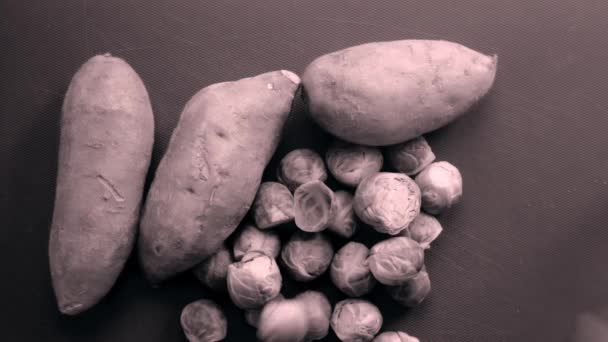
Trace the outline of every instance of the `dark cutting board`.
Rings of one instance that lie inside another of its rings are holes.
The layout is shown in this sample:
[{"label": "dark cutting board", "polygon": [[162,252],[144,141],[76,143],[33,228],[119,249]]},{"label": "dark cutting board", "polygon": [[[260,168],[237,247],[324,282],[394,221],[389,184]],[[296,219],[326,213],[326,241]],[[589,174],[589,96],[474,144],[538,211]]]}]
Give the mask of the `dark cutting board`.
[{"label": "dark cutting board", "polygon": [[[591,341],[602,331],[608,297],[608,133],[608,38],[608,2],[601,0],[416,1],[396,0],[353,1],[285,0],[248,1],[240,0],[97,0],[32,1],[2,0],[0,6],[0,245],[2,278],[0,285],[3,341],[183,341],[178,314],[187,302],[212,295],[187,273],[154,290],[143,280],[135,260],[131,260],[113,290],[98,306],[79,317],[61,316],[55,306],[48,267],[47,244],[54,197],[60,108],[69,80],[80,65],[95,53],[110,52],[127,60],[140,74],[150,93],[156,121],[156,142],[152,168],[156,167],[185,102],[202,86],[282,68],[300,72],[315,56],[369,41],[414,38],[450,39],[486,53],[499,54],[498,73],[494,89],[482,103],[453,124],[427,136],[437,156],[458,166],[464,177],[464,200],[439,218],[446,230],[427,255],[427,265],[434,291],[419,309],[403,310],[378,293],[371,296],[380,303],[386,321],[384,329],[403,329],[426,342],[571,341],[578,328],[579,341]],[[277,157],[296,147],[308,146],[323,149],[328,137],[309,121],[301,104],[296,105]],[[230,324],[227,341],[251,341],[254,332],[224,296],[215,299],[225,305]],[[329,289],[333,303],[341,297]],[[329,288],[323,279],[313,286]]]}]

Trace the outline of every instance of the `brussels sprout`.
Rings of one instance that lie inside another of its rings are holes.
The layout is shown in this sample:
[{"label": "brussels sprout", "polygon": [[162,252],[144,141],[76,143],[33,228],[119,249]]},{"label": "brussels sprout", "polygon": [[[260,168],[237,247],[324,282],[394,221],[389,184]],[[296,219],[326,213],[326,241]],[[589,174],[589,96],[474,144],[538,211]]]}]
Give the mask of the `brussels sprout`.
[{"label": "brussels sprout", "polygon": [[233,251],[235,259],[240,260],[247,253],[251,251],[258,251],[274,258],[277,257],[280,251],[281,245],[279,237],[277,233],[269,230],[264,231],[251,224],[245,224],[243,230],[238,235],[234,242]]},{"label": "brussels sprout", "polygon": [[234,261],[230,252],[226,246],[224,244],[216,253],[193,268],[194,275],[205,285],[214,291],[223,292],[227,291],[226,282],[228,267]]},{"label": "brussels sprout", "polygon": [[301,301],[306,310],[309,323],[308,332],[306,340],[309,341],[320,340],[327,336],[329,328],[329,323],[332,311],[331,305],[326,297],[323,293],[316,291],[310,291],[310,290],[301,293],[295,297],[295,299]]},{"label": "brussels sprout", "polygon": [[251,326],[255,328],[257,328],[261,311],[261,309],[250,309],[244,311],[245,317],[246,322]]},{"label": "brussels sprout", "polygon": [[371,341],[380,330],[383,323],[383,319],[380,311],[375,305],[368,301],[357,299],[346,299],[337,303],[333,312],[330,323],[333,330],[341,341],[356,342],[366,342]]},{"label": "brussels sprout", "polygon": [[439,221],[433,216],[421,212],[406,229],[402,231],[399,235],[409,237],[420,244],[422,248],[426,249],[430,248],[430,244],[440,235],[443,229]]},{"label": "brussels sprout", "polygon": [[348,191],[336,191],[334,194],[334,202],[333,217],[330,221],[328,228],[330,231],[344,238],[351,238],[355,233],[358,225],[356,216],[353,209],[353,197]]},{"label": "brussels sprout", "polygon": [[[252,309],[246,310],[244,311],[245,315],[246,322],[253,327],[257,328],[259,320],[263,306],[262,308],[256,309]],[[275,301],[281,300],[285,299],[283,295],[280,292],[276,297],[267,302],[264,306]]]},{"label": "brussels sprout", "polygon": [[307,232],[318,232],[327,228],[333,216],[334,206],[334,195],[333,191],[320,181],[314,181],[303,184],[295,190],[294,197],[295,225],[300,229]]},{"label": "brussels sprout", "polygon": [[436,157],[423,135],[405,142],[387,147],[387,158],[390,164],[398,171],[411,176],[418,173],[435,160]]},{"label": "brussels sprout", "polygon": [[419,187],[422,194],[422,209],[428,213],[433,214],[438,214],[455,204],[461,199],[463,191],[463,182],[462,177],[458,169],[453,165],[444,161],[432,163],[416,176],[415,180]]},{"label": "brussels sprout", "polygon": [[392,298],[397,302],[406,307],[414,307],[420,304],[427,297],[431,290],[431,286],[430,279],[425,266],[415,276],[403,284],[398,286],[387,287],[387,291]]},{"label": "brussels sprout", "polygon": [[275,182],[263,182],[260,186],[252,206],[254,219],[257,226],[261,229],[271,228],[290,221],[294,220],[294,203],[293,196],[289,189],[283,184]]},{"label": "brussels sprout", "polygon": [[257,338],[263,342],[302,342],[306,340],[309,328],[309,322],[305,306],[299,300],[291,299],[285,299],[283,300],[273,301],[264,306],[261,312],[258,323]]},{"label": "brussels sprout", "polygon": [[279,294],[282,284],[282,278],[278,266],[272,257],[258,251],[254,251],[246,253],[241,261],[231,264],[228,269],[227,280],[228,293],[236,306],[242,309],[255,309],[260,307]]},{"label": "brussels sprout", "polygon": [[337,288],[350,297],[359,297],[370,292],[377,283],[370,270],[368,262],[368,257],[371,251],[364,245],[357,242],[350,242],[345,245],[335,254],[330,267],[330,276],[333,283]]},{"label": "brussels sprout", "polygon": [[334,177],[340,182],[347,185],[355,187],[366,177],[380,171],[383,164],[383,156],[379,148],[360,145],[338,140],[337,140],[330,145],[326,154],[326,162],[329,170]]},{"label": "brussels sprout", "polygon": [[325,165],[320,155],[316,152],[310,149],[295,149],[284,156],[281,161],[277,173],[277,177],[279,181],[287,186],[291,191],[295,191],[296,188],[301,185],[313,181],[320,181],[324,182],[327,178],[327,173]]},{"label": "brussels sprout", "polygon": [[372,342],[421,342],[418,338],[411,336],[404,332],[400,331],[387,331],[377,335]]},{"label": "brussels sprout", "polygon": [[212,342],[221,341],[226,337],[227,331],[227,321],[225,316],[218,305],[209,300],[201,299],[187,305],[183,308],[180,319],[182,328],[187,339],[191,342]]},{"label": "brussels sprout", "polygon": [[289,273],[295,280],[302,281],[309,281],[316,278],[326,271],[330,264],[333,256],[334,250],[328,238],[321,233],[307,233],[299,231],[292,235],[290,239],[285,245],[281,252],[281,259],[285,267]]},{"label": "brussels sprout", "polygon": [[378,232],[396,235],[408,226],[420,211],[421,199],[421,194],[419,189],[415,182],[407,175],[398,173],[381,172],[364,179],[357,188],[354,198],[353,205],[354,211],[361,220],[375,228]]},{"label": "brussels sprout", "polygon": [[378,243],[371,248],[371,253],[368,259],[371,272],[378,281],[385,285],[400,285],[405,283],[416,275],[424,265],[424,253],[422,247],[415,241],[407,237],[400,236],[387,239]]}]

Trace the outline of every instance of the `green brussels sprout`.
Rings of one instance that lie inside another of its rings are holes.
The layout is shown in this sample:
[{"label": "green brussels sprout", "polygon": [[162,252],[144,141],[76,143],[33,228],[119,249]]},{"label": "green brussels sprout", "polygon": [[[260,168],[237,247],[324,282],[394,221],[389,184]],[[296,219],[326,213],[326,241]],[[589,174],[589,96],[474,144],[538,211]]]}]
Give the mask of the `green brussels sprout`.
[{"label": "green brussels sprout", "polygon": [[294,201],[293,196],[289,189],[283,184],[275,182],[263,182],[259,188],[252,206],[253,215],[256,225],[261,229],[271,228],[294,220]]},{"label": "green brussels sprout", "polygon": [[418,338],[411,336],[404,332],[400,331],[387,331],[377,335],[372,342],[421,342]]},{"label": "green brussels sprout", "polygon": [[[253,327],[257,328],[259,321],[259,320],[263,306],[262,308],[254,309],[249,309],[244,311],[245,315],[246,322]],[[266,303],[264,306],[275,301],[281,300],[285,299],[283,295],[280,292],[278,295]]]},{"label": "green brussels sprout", "polygon": [[281,259],[283,264],[291,276],[298,281],[309,281],[315,279],[326,271],[330,264],[334,253],[333,248],[328,238],[321,233],[307,233],[299,231],[293,234],[285,245],[281,252]]},{"label": "green brussels sprout", "polygon": [[414,307],[420,304],[427,297],[431,290],[431,286],[430,279],[425,266],[417,274],[402,285],[387,287],[387,291],[394,300],[405,307]]},{"label": "green brussels sprout", "polygon": [[374,288],[376,281],[371,273],[368,261],[370,250],[363,244],[356,242],[349,242],[337,251],[333,259],[330,268],[330,276],[333,283],[340,291],[351,297],[359,297],[368,293]]},{"label": "green brussels sprout", "polygon": [[277,179],[282,183],[288,187],[291,191],[295,191],[296,188],[305,183],[318,180],[323,182],[327,180],[327,171],[323,160],[318,153],[310,149],[306,149],[295,149],[284,156],[281,161],[277,173]]},{"label": "green brussels sprout", "polygon": [[254,251],[246,253],[241,261],[231,264],[228,269],[227,280],[227,286],[230,297],[236,306],[242,309],[254,309],[259,308],[279,294],[282,284],[282,277],[279,268],[274,259],[274,258],[258,251]]},{"label": "green brussels sprout", "polygon": [[424,250],[417,242],[407,237],[400,236],[387,239],[376,244],[371,248],[371,252],[368,259],[371,272],[378,281],[383,284],[392,286],[404,284],[418,273],[423,266],[424,262]]},{"label": "green brussels sprout", "polygon": [[297,227],[306,232],[318,232],[326,229],[329,225],[332,218],[335,207],[335,199],[333,191],[326,186],[322,181],[313,181],[301,185],[295,190],[294,197],[294,209],[295,223]]},{"label": "green brussels sprout", "polygon": [[301,301],[306,309],[309,324],[307,336],[306,340],[308,341],[321,340],[327,336],[329,329],[329,323],[332,311],[331,305],[326,297],[323,293],[316,291],[310,291],[310,290],[301,293],[295,297],[295,299]]},{"label": "green brussels sprout", "polygon": [[439,214],[444,210],[449,208],[461,200],[463,189],[463,179],[458,169],[453,165],[444,161],[432,163],[416,176],[415,180],[419,187],[422,195],[422,209],[428,213],[433,214]]},{"label": "green brussels sprout", "polygon": [[380,330],[383,323],[383,319],[381,313],[377,307],[369,301],[358,299],[345,299],[336,304],[332,315],[330,323],[333,330],[339,339],[346,342],[366,342],[371,341]]},{"label": "green brussels sprout", "polygon": [[258,323],[257,338],[263,342],[301,342],[305,341],[309,330],[309,321],[307,315],[306,308],[299,300],[291,299],[285,299],[283,300],[273,301],[264,306],[261,312]]},{"label": "green brussels sprout", "polygon": [[187,305],[183,308],[180,319],[182,328],[187,339],[191,342],[212,342],[221,341],[227,336],[227,321],[225,316],[218,305],[210,300],[200,299]]},{"label": "green brussels sprout", "polygon": [[420,190],[414,181],[408,176],[404,174],[398,173],[381,172],[365,178],[358,186],[354,196],[353,205],[354,210],[358,217],[364,222],[370,225],[379,232],[391,235],[396,235],[408,226],[420,211],[421,199],[421,195]]},{"label": "green brussels sprout", "polygon": [[280,238],[276,232],[268,230],[263,231],[251,224],[245,224],[243,228],[234,241],[233,250],[234,257],[238,261],[247,253],[251,251],[258,251],[274,258],[278,256],[281,246]]},{"label": "green brussels sprout", "polygon": [[420,213],[406,229],[402,231],[399,235],[409,237],[420,244],[422,248],[426,249],[430,248],[430,244],[440,235],[443,229],[438,219],[421,211]]},{"label": "green brussels sprout", "polygon": [[399,144],[388,146],[386,150],[389,163],[398,171],[411,176],[417,174],[435,160],[436,157],[423,135],[418,137],[413,139]]},{"label": "green brussels sprout", "polygon": [[340,182],[346,185],[355,187],[366,177],[380,171],[383,164],[383,155],[379,148],[355,144],[339,140],[335,140],[329,147],[326,154],[326,163],[331,174]]},{"label": "green brussels sprout", "polygon": [[346,191],[336,191],[334,194],[334,202],[333,219],[329,222],[328,230],[344,238],[350,238],[355,234],[358,225],[356,216],[353,209],[353,195]]},{"label": "green brussels sprout", "polygon": [[221,245],[223,246],[214,254],[193,268],[193,273],[204,285],[217,292],[223,292],[227,291],[226,279],[227,277],[228,266],[234,262],[231,253],[225,245]]}]

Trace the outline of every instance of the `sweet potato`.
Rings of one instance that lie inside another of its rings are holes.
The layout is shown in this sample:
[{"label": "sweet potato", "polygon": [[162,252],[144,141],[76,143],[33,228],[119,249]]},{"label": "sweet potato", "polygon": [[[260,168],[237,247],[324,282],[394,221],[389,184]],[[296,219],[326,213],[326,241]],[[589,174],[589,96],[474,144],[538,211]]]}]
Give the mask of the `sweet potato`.
[{"label": "sweet potato", "polygon": [[148,279],[155,284],[190,268],[216,252],[223,242],[235,229],[251,206],[261,181],[263,171],[277,147],[284,124],[289,114],[293,98],[300,81],[298,76],[288,71],[282,70],[234,81],[215,84],[200,90],[186,105],[170,140],[169,145],[157,169],[145,204],[138,243],[138,251],[141,265]]},{"label": "sweet potato", "polygon": [[142,81],[134,70],[123,60],[106,54],[93,57],[84,64],[73,77],[63,103],[55,200],[49,243],[49,253],[51,277],[59,309],[62,313],[73,315],[85,311],[97,303],[111,288],[122,269],[133,247],[145,179],[151,157],[154,135],[154,120],[148,94]]},{"label": "sweet potato", "polygon": [[312,118],[324,129],[335,136],[354,143],[377,146],[401,143],[443,126],[465,113],[468,108],[488,92],[495,79],[497,56],[487,56],[456,43],[438,40],[400,40],[369,43],[348,48],[318,57],[307,67],[302,76],[303,92]]}]

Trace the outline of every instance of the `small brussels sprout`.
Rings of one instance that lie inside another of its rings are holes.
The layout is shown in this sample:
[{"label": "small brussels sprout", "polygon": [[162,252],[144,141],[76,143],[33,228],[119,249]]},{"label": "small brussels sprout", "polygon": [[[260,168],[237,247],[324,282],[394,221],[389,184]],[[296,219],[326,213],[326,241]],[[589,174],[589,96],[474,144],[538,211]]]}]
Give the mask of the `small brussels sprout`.
[{"label": "small brussels sprout", "polygon": [[318,232],[324,230],[328,227],[333,215],[335,198],[333,191],[326,186],[322,181],[312,181],[299,186],[295,191],[294,199],[295,223],[297,227],[306,232]]},{"label": "small brussels sprout", "polygon": [[387,239],[378,243],[371,248],[371,252],[368,259],[371,272],[378,281],[383,284],[392,286],[404,284],[418,273],[423,266],[424,262],[424,250],[417,242],[407,237],[400,236]]},{"label": "small brussels sprout", "polygon": [[299,300],[291,299],[285,299],[283,300],[273,301],[264,306],[261,312],[258,323],[257,338],[263,342],[302,342],[306,340],[309,328],[309,322],[305,306]]},{"label": "small brussels sprout", "polygon": [[214,342],[224,340],[227,334],[227,321],[225,316],[218,305],[209,300],[201,299],[187,305],[183,308],[180,319],[182,328],[187,339],[191,342]]},{"label": "small brussels sprout", "polygon": [[280,239],[277,233],[273,231],[267,230],[264,231],[251,224],[245,224],[243,228],[234,241],[233,250],[234,257],[238,261],[247,253],[251,251],[258,251],[274,258],[278,256],[281,246]]},{"label": "small brussels sprout", "polygon": [[246,254],[241,261],[231,264],[228,269],[227,280],[228,293],[236,306],[242,309],[254,309],[259,308],[279,294],[282,284],[282,277],[278,266],[273,257],[269,256],[258,251],[253,251]]},{"label": "small brussels sprout", "polygon": [[431,286],[430,279],[425,266],[415,276],[403,284],[398,286],[391,286],[387,287],[387,291],[394,300],[405,307],[414,307],[420,304],[427,297],[431,290]]},{"label": "small brussels sprout", "polygon": [[[253,327],[257,328],[259,320],[263,306],[262,308],[256,309],[252,309],[246,310],[244,311],[245,315],[246,322]],[[264,306],[268,305],[268,303],[272,303],[272,302],[285,299],[283,295],[280,292],[276,297],[267,302]]]},{"label": "small brussels sprout", "polygon": [[223,292],[227,290],[226,280],[227,276],[228,266],[234,262],[231,253],[225,245],[221,245],[223,246],[214,254],[196,266],[193,270],[194,275],[205,285],[214,291]]},{"label": "small brussels sprout", "polygon": [[380,330],[383,323],[383,319],[381,313],[377,307],[369,301],[358,299],[346,299],[337,303],[333,312],[330,323],[333,330],[341,341],[364,342],[371,341]]},{"label": "small brussels sprout", "polygon": [[421,212],[406,229],[402,231],[399,235],[409,237],[420,244],[422,248],[426,249],[430,248],[430,244],[440,235],[443,229],[438,219],[430,215]]},{"label": "small brussels sprout", "polygon": [[283,184],[275,182],[263,182],[260,186],[252,206],[254,219],[257,226],[261,229],[265,229],[273,227],[292,221],[294,218],[294,201],[293,196],[289,189]]},{"label": "small brussels sprout", "polygon": [[309,341],[320,340],[327,336],[329,329],[329,323],[332,311],[331,305],[326,297],[323,293],[316,291],[310,291],[310,290],[301,293],[295,297],[295,299],[301,301],[306,309],[309,324],[307,336],[306,340]]},{"label": "small brussels sprout", "polygon": [[423,135],[418,137],[413,139],[399,144],[389,146],[386,150],[389,163],[398,171],[411,176],[418,173],[435,160],[436,157]]},{"label": "small brussels sprout", "polygon": [[356,242],[349,242],[337,251],[333,259],[330,268],[330,276],[333,283],[340,291],[351,297],[359,297],[368,293],[372,290],[376,283],[369,266],[368,261],[370,250],[363,244]]},{"label": "small brussels sprout", "polygon": [[407,334],[407,333],[400,331],[387,331],[377,335],[372,342],[419,342],[421,341],[417,338]]},{"label": "small brussels sprout", "polygon": [[291,236],[289,241],[285,245],[281,252],[281,259],[283,264],[291,276],[298,281],[309,281],[315,279],[326,271],[330,264],[334,253],[333,247],[327,237],[320,233],[307,233],[299,231]]},{"label": "small brussels sprout", "polygon": [[380,171],[383,164],[383,155],[379,148],[360,145],[338,140],[337,140],[330,145],[326,154],[326,162],[329,170],[336,179],[343,184],[355,187],[366,177]]},{"label": "small brussels sprout", "polygon": [[463,191],[463,179],[458,169],[453,165],[444,161],[432,163],[416,176],[415,180],[419,187],[422,194],[422,209],[428,213],[433,214],[438,214],[454,205],[461,199]]},{"label": "small brussels sprout", "polygon": [[357,188],[353,202],[353,208],[358,217],[364,222],[370,225],[379,232],[391,235],[396,235],[408,226],[418,214],[420,210],[421,200],[421,194],[419,189],[415,182],[407,175],[398,173],[381,172],[364,179]]},{"label": "small brussels sprout", "polygon": [[313,181],[326,181],[327,177],[327,171],[323,160],[318,153],[310,149],[295,149],[284,156],[281,161],[277,173],[277,177],[279,181],[285,185],[292,191],[301,185]]},{"label": "small brussels sprout", "polygon": [[605,309],[600,309],[600,311],[592,310],[594,311],[586,310],[577,312],[574,318],[573,326],[574,330],[571,336],[571,339],[567,339],[567,341],[576,342],[606,342],[606,336],[608,336],[608,319],[605,314],[606,313]]},{"label": "small brussels sprout", "polygon": [[336,191],[334,194],[334,201],[333,218],[330,222],[328,228],[330,231],[344,238],[351,238],[355,233],[358,225],[356,216],[353,209],[353,195],[346,191]]}]

